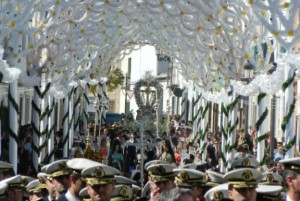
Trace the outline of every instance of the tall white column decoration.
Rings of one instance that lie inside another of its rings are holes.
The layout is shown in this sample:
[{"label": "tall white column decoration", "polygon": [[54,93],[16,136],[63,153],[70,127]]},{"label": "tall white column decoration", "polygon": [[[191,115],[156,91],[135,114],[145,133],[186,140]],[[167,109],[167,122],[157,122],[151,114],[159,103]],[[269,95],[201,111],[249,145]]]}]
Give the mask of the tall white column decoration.
[{"label": "tall white column decoration", "polygon": [[30,124],[32,123],[32,104],[33,96],[32,92],[29,92],[28,95],[29,99],[28,112],[28,121],[25,123]]},{"label": "tall white column decoration", "polygon": [[74,112],[75,113],[74,120],[74,128],[75,136],[77,137],[78,134],[79,136],[79,123],[80,119],[79,108],[80,99],[81,100],[79,96],[79,85],[75,90],[75,98],[74,109],[75,107]]},{"label": "tall white column decoration", "polygon": [[64,114],[62,122],[63,124],[63,157],[66,158],[68,157],[68,127],[69,118],[67,117],[69,117],[68,113],[69,113],[68,109],[68,105],[69,101],[68,102],[68,97],[65,97],[64,100]]},{"label": "tall white column decoration", "polygon": [[106,87],[107,78],[105,78],[104,80],[103,78],[102,85],[103,85],[102,88],[103,97],[102,101],[103,99],[102,104],[103,102],[102,107],[103,107],[102,112],[102,117],[99,118],[102,118],[102,122],[103,120],[106,124],[106,114],[109,108],[108,109],[109,100],[109,96],[108,98],[106,91],[107,93],[107,85]]},{"label": "tall white column decoration", "polygon": [[208,110],[208,105],[207,101],[203,98],[201,98],[201,113],[200,128],[199,132],[200,136],[200,148],[201,152],[200,152],[202,155],[202,159],[204,159],[206,155],[206,148],[208,144],[207,137],[208,127],[206,117],[207,119],[206,114]]},{"label": "tall white column decoration", "polygon": [[10,162],[13,166],[15,172],[17,172],[18,154],[18,133],[19,127],[18,118],[19,110],[19,106],[18,87],[18,83],[19,82],[15,81],[9,84],[8,102],[9,100],[9,135],[10,133],[9,142],[9,160]]},{"label": "tall white column decoration", "polygon": [[265,153],[264,155],[265,149],[265,139],[267,138],[267,134],[266,132],[268,131],[269,127],[266,126],[267,121],[265,121],[266,118],[268,114],[267,102],[267,98],[265,93],[260,93],[258,96],[258,120],[255,125],[258,134],[257,143],[257,160],[262,166],[265,162]]},{"label": "tall white column decoration", "polygon": [[[236,93],[232,91],[231,94],[232,99],[231,103],[227,105],[228,106],[222,108],[222,110],[227,117],[227,127],[222,130],[223,136],[225,135],[224,139],[225,138],[227,137],[226,145],[225,146],[224,153],[223,155],[223,151],[221,154],[221,157],[226,169],[229,170],[227,169],[231,166],[232,160],[233,162],[235,152],[234,148],[236,148],[236,135],[235,131],[238,124],[237,111],[237,104],[239,100],[240,96],[236,96]],[[226,158],[224,155],[225,154],[226,154]]]},{"label": "tall white column decoration", "polygon": [[84,96],[83,106],[84,104],[83,111],[83,116],[84,114],[83,123],[83,131],[85,132],[87,130],[88,126],[88,105],[90,104],[88,96],[89,96],[89,86],[87,83],[84,89],[83,98]]},{"label": "tall white column decoration", "polygon": [[285,67],[285,80],[287,80],[283,83],[282,88],[284,92],[285,98],[285,104],[284,102],[285,108],[285,115],[282,122],[281,127],[284,133],[285,142],[284,143],[284,147],[286,152],[285,157],[286,159],[294,157],[294,146],[296,142],[296,139],[294,133],[294,122],[292,117],[293,117],[295,105],[294,90],[293,84],[295,75],[295,70],[294,66],[290,65]]},{"label": "tall white column decoration", "polygon": [[60,99],[56,99],[57,114],[56,120],[57,118],[56,123],[56,131],[59,131],[61,127],[60,128],[61,124],[61,101]]},{"label": "tall white column decoration", "polygon": [[[225,150],[223,151],[227,150],[225,149],[226,147],[228,136],[226,132],[226,129],[228,121],[228,114],[223,103],[221,105],[220,113],[222,117],[222,121],[220,127],[220,128],[222,135],[222,139],[221,150]],[[221,161],[220,172],[224,172],[226,171],[227,163],[225,156],[222,151],[221,156]],[[225,151],[224,153],[226,153]]]},{"label": "tall white column decoration", "polygon": [[55,101],[53,95],[49,94],[48,97],[49,108],[48,121],[49,131],[48,131],[49,136],[48,141],[48,151],[49,163],[53,162],[54,160],[54,132],[55,124],[54,120],[55,110]]},{"label": "tall white column decoration", "polygon": [[98,115],[99,126],[99,130],[101,129],[102,119],[103,108],[104,104],[103,106],[103,100],[105,100],[103,91],[104,89],[104,82],[102,85],[101,80],[98,84],[97,89],[97,96],[99,103],[98,111],[99,117]]},{"label": "tall white column decoration", "polygon": [[33,164],[35,169],[38,170],[38,165],[39,151],[39,147],[40,127],[40,123],[39,119],[40,115],[40,99],[37,91],[38,89],[37,85],[35,88],[34,86],[33,99],[31,103],[32,107],[32,123],[31,123],[33,130],[32,150],[32,156]]},{"label": "tall white column decoration", "polygon": [[192,115],[193,131],[193,137],[192,135],[193,143],[196,139],[198,130],[199,130],[198,124],[198,120],[200,115],[200,112],[199,103],[201,99],[201,95],[197,92],[196,94],[195,92],[192,102]]},{"label": "tall white column decoration", "polygon": [[68,126],[69,142],[69,149],[71,148],[73,144],[74,130],[74,101],[73,97],[74,91],[74,87],[70,92],[68,96],[69,106],[69,122]]},{"label": "tall white column decoration", "polygon": [[26,123],[25,124],[26,116],[26,111],[25,113],[26,109],[26,94],[25,91],[22,95],[22,109],[21,122],[21,126],[25,125]]},{"label": "tall white column decoration", "polygon": [[222,119],[221,106],[222,108],[221,104],[218,104],[218,120],[217,124],[219,131],[218,129],[219,133],[222,125]]},{"label": "tall white column decoration", "polygon": [[[3,103],[2,97],[0,97],[0,158],[2,155],[2,151],[1,153],[2,149],[2,128],[1,130],[2,124],[2,117]],[[1,96],[3,95],[1,94],[0,94]]]},{"label": "tall white column decoration", "polygon": [[183,92],[181,99],[181,120],[184,120],[185,122],[185,124],[187,124],[186,113],[187,113],[186,109],[188,108],[186,108],[187,102],[187,97],[188,99],[187,94],[186,92]]},{"label": "tall white column decoration", "polygon": [[40,130],[39,149],[40,153],[38,163],[39,161],[39,164],[43,162],[45,158],[45,148],[47,145],[48,125],[48,109],[49,111],[48,104],[47,93],[50,87],[51,86],[47,84],[46,75],[47,77],[47,70],[45,67],[43,70],[42,68],[41,79],[41,84],[40,91],[39,95],[41,100],[40,105],[40,111],[41,113],[39,118],[40,122]]},{"label": "tall white column decoration", "polygon": [[236,129],[235,129],[238,124],[237,113],[237,105],[235,101],[235,100],[239,100],[238,99],[235,92],[234,91],[232,96],[234,103],[231,109],[229,109],[229,121],[231,121],[229,133],[230,146],[228,151],[229,151],[228,159],[230,166],[234,158],[235,152],[235,150],[231,148],[234,147],[235,147],[236,139]]},{"label": "tall white column decoration", "polygon": [[300,141],[299,143],[300,137],[300,76],[298,71],[297,89],[298,108],[297,115],[297,131],[296,136],[297,134],[296,141],[296,147],[299,152],[299,145]]}]

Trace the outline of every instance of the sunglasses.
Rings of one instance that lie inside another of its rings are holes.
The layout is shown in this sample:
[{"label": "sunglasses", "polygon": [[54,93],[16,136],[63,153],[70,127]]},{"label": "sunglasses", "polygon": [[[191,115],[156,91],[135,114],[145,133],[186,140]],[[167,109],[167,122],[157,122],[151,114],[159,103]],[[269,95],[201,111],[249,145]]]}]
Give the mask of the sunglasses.
[{"label": "sunglasses", "polygon": [[161,184],[165,184],[169,182],[169,180],[165,181],[158,181],[154,183],[158,186],[160,186]]}]

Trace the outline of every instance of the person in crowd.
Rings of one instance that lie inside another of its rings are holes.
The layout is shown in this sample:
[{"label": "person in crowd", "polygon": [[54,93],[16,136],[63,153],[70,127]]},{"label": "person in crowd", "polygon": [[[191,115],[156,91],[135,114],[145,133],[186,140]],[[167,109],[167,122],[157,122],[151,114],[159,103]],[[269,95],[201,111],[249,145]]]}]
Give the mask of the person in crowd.
[{"label": "person in crowd", "polygon": [[178,133],[173,130],[170,130],[170,135],[172,136],[171,139],[172,143],[176,148],[178,145],[178,140],[179,136]]},{"label": "person in crowd", "polygon": [[0,181],[4,180],[5,179],[10,177],[15,176],[15,171],[14,173],[13,165],[9,163],[2,161],[0,161]]},{"label": "person in crowd", "polygon": [[36,179],[32,181],[26,186],[26,189],[28,193],[28,195],[29,201],[42,201],[44,200],[41,194],[41,185],[38,179]]},{"label": "person in crowd", "polygon": [[174,115],[172,119],[173,127],[173,129],[174,127],[176,131],[178,131],[180,124],[180,116],[178,115]]},{"label": "person in crowd", "polygon": [[106,137],[101,139],[100,147],[98,153],[99,157],[101,158],[103,163],[107,163],[106,162],[108,155],[108,148],[107,143],[107,139]]},{"label": "person in crowd", "polygon": [[228,180],[228,194],[229,198],[233,200],[234,201],[240,201],[244,200],[251,201],[256,201],[257,194],[256,189],[257,185],[259,182],[262,176],[262,174],[255,169],[253,168],[241,168],[230,171],[224,175],[224,178]]},{"label": "person in crowd", "polygon": [[252,154],[250,153],[248,144],[242,144],[241,146],[240,144],[237,148],[237,153],[235,154],[235,158],[244,158],[250,156],[252,156]]},{"label": "person in crowd", "polygon": [[175,162],[176,166],[180,166],[181,162],[181,156],[178,148],[175,147],[174,150]]},{"label": "person in crowd", "polygon": [[278,146],[277,151],[277,153],[275,153],[274,158],[274,160],[280,159],[284,159],[284,147],[282,146]]},{"label": "person in crowd", "polygon": [[89,167],[98,165],[100,164],[96,162],[88,159],[82,158],[75,158],[67,161],[67,166],[70,170],[69,180],[70,186],[67,192],[58,198],[57,201],[80,201],[81,199],[79,195],[80,190],[84,187],[83,177],[82,179],[81,176],[81,171],[86,168],[90,168]]},{"label": "person in crowd", "polygon": [[45,186],[47,189],[48,193],[44,193],[43,197],[44,201],[54,201],[56,196],[56,191],[52,182],[52,178],[51,174],[47,174],[46,171],[47,167],[51,164],[46,164],[48,165],[44,165],[41,169],[43,171],[37,174],[38,178],[40,177],[44,177],[45,179]]},{"label": "person in crowd", "polygon": [[160,162],[158,161],[153,163],[149,162],[149,163],[145,165],[145,168],[148,173],[148,180],[150,184],[150,191],[151,191],[150,195],[151,201],[159,200],[157,199],[160,197],[161,192],[175,188],[176,186],[174,183],[175,173],[172,171],[177,167],[174,165],[169,164],[165,161]]},{"label": "person in crowd", "polygon": [[218,169],[219,167],[219,160],[221,156],[220,144],[221,142],[220,143],[220,138],[216,137],[214,139],[214,145],[208,145],[207,150],[207,158],[210,159],[209,164],[210,168],[214,168]]},{"label": "person in crowd", "polygon": [[113,192],[115,188],[115,180],[114,175],[119,175],[120,171],[112,167],[104,165],[101,164],[101,165],[89,167],[82,170],[81,173],[82,177],[86,179],[86,185],[87,191],[91,200],[94,201],[108,201],[112,198]]},{"label": "person in crowd", "polygon": [[175,156],[172,148],[171,145],[170,141],[166,139],[163,144],[162,151],[163,149],[161,156],[160,155],[159,160],[161,160],[169,162],[171,164],[176,163]]},{"label": "person in crowd", "polygon": [[70,186],[69,177],[70,173],[70,169],[67,166],[67,160],[63,159],[61,160],[55,161],[47,166],[46,167],[46,174],[51,175],[51,181],[54,187],[56,194],[55,198],[56,200],[60,198],[61,196],[65,194]]},{"label": "person in crowd", "polygon": [[202,186],[205,182],[206,175],[202,172],[194,169],[181,168],[177,168],[172,171],[177,174],[176,175],[174,183],[176,184],[178,188],[186,188],[191,189],[193,200],[194,201],[205,201],[204,196],[204,192],[202,188]]},{"label": "person in crowd", "polygon": [[276,148],[277,146],[277,138],[273,135],[275,134],[273,134],[269,131],[267,134],[268,136],[266,140],[265,141],[265,146],[267,150],[270,150],[271,144],[272,139],[273,141],[273,148]]},{"label": "person in crowd", "polygon": [[2,183],[7,184],[7,187],[4,191],[6,199],[10,201],[23,201],[24,198],[27,193],[26,189],[26,185],[32,181],[34,180],[34,178],[26,176],[16,175],[17,176],[10,177],[1,181],[0,182],[0,187]]},{"label": "person in crowd", "polygon": [[120,142],[117,140],[115,140],[112,145],[111,154],[110,152],[109,162],[108,164],[113,167],[121,171],[123,171],[123,167],[124,163],[123,162],[124,158],[121,150],[120,149]]},{"label": "person in crowd", "polygon": [[213,139],[213,135],[211,131],[210,130],[207,134],[207,139],[208,145],[213,145],[214,144]]},{"label": "person in crowd", "polygon": [[187,189],[180,188],[177,188],[173,189],[162,192],[160,198],[157,200],[160,201],[193,201],[192,193],[191,190]]},{"label": "person in crowd", "polygon": [[126,146],[124,150],[125,162],[125,173],[129,174],[130,175],[132,171],[135,167],[135,163],[137,162],[136,150],[136,146],[132,144],[137,142],[135,137],[133,133],[131,134],[130,135],[130,139],[127,141]]},{"label": "person in crowd", "polygon": [[283,142],[279,141],[277,143],[276,150],[274,147],[274,155],[278,152],[278,148],[284,145],[281,143]]},{"label": "person in crowd", "polygon": [[286,196],[285,200],[288,201],[299,201],[300,199],[300,176],[299,172],[300,168],[300,157],[295,158],[286,159],[279,161],[279,162],[284,165],[283,178],[284,186],[286,189]]},{"label": "person in crowd", "polygon": [[32,138],[31,137],[27,137],[24,145],[25,150],[27,150],[31,158],[32,154]]},{"label": "person in crowd", "polygon": [[205,195],[205,201],[233,201],[229,198],[228,193],[228,184],[226,183],[227,184],[222,184],[215,186],[208,190],[206,194]]}]

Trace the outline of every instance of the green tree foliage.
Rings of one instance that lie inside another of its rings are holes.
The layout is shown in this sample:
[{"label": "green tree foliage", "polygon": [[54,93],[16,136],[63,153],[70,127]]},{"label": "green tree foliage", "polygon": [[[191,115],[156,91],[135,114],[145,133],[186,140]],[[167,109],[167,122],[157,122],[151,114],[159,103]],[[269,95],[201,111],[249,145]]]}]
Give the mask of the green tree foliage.
[{"label": "green tree foliage", "polygon": [[116,67],[108,78],[107,85],[107,90],[110,92],[114,91],[116,89],[120,86],[123,85],[124,81],[124,76],[121,70],[122,69],[117,68]]}]

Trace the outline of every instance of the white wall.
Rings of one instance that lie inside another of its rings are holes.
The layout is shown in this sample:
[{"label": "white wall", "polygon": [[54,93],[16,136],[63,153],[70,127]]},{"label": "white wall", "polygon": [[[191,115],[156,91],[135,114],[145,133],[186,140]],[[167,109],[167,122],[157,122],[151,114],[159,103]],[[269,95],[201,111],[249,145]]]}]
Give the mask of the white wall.
[{"label": "white wall", "polygon": [[[130,54],[124,58],[120,65],[121,65],[121,69],[124,74],[124,77],[128,71],[128,59],[131,58],[131,73],[132,74],[128,75],[130,78],[130,89],[133,90],[134,88],[134,83],[144,77],[144,76],[147,71],[151,71],[152,75],[155,76],[157,75],[157,62],[156,51],[154,46],[146,45],[141,47],[141,48],[134,51]],[[124,113],[125,109],[125,95],[126,95],[124,90],[120,90],[119,94],[120,96],[120,104],[118,113]],[[135,116],[138,107],[136,104],[134,96],[130,99],[130,106],[129,110],[132,110]],[[127,100],[129,100],[129,98],[127,95]]]}]

